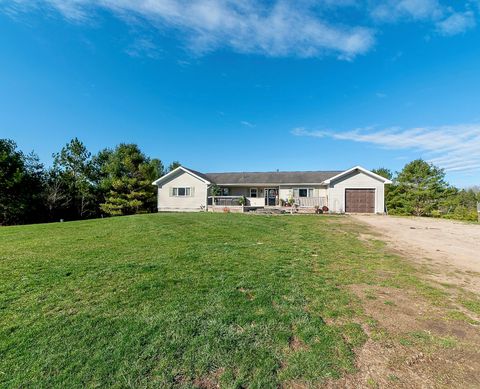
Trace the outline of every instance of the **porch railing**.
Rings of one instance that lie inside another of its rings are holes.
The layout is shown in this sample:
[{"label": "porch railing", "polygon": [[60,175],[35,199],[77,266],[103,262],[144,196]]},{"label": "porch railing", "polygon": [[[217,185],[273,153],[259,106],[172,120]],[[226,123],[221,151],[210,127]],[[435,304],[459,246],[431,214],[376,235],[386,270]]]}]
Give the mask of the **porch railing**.
[{"label": "porch railing", "polygon": [[[228,207],[235,206],[241,206],[240,201],[244,196],[208,196],[208,206],[224,206]],[[299,207],[305,207],[312,208],[317,206],[322,207],[327,205],[327,197],[299,197],[294,199],[294,203]],[[265,198],[251,198],[247,197],[245,206],[265,206]]]},{"label": "porch railing", "polygon": [[317,207],[322,207],[327,205],[327,201],[326,197],[297,197],[299,198],[294,198],[295,202],[296,205],[300,207],[314,207],[319,206]]},{"label": "porch railing", "polygon": [[243,196],[209,196],[208,199],[208,205],[212,206],[240,206],[240,200]]}]

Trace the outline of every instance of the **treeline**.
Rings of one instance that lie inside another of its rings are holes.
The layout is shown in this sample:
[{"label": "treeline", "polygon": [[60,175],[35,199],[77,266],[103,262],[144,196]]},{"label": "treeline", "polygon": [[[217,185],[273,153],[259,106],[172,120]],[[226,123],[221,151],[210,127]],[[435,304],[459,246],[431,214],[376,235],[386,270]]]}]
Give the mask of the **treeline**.
[{"label": "treeline", "polygon": [[112,149],[105,149],[93,156],[82,142],[75,137],[53,156],[53,166],[47,169],[33,152],[27,155],[18,149],[14,141],[0,138],[0,225],[7,225],[93,218],[105,215],[123,215],[152,212],[156,211],[156,196],[155,187],[150,184],[167,171],[176,168],[180,163],[174,162],[166,169],[160,160],[147,157],[136,144],[120,144]]},{"label": "treeline", "polygon": [[402,170],[394,174],[389,169],[381,168],[373,171],[393,181],[392,185],[386,185],[386,205],[388,213],[396,215],[405,215],[439,217],[471,221],[477,221],[477,204],[480,200],[480,187],[476,186],[466,189],[459,189],[447,183],[445,179],[445,171],[420,159],[407,163]]},{"label": "treeline", "polygon": [[[179,162],[173,162],[166,168],[160,159],[148,158],[136,144],[120,144],[112,149],[104,149],[93,156],[81,141],[75,138],[54,154],[52,167],[46,168],[35,154],[23,154],[12,140],[0,139],[0,225],[7,225],[81,219],[152,212],[156,211],[156,189],[151,183],[157,178],[179,166]],[[453,218],[461,220],[477,220],[477,204],[480,200],[479,186],[468,189],[459,189],[448,184],[443,170],[422,160],[416,160],[409,163],[399,172],[395,173],[385,168],[376,169],[375,172],[393,181],[393,184],[386,186],[386,207],[389,214]]]}]

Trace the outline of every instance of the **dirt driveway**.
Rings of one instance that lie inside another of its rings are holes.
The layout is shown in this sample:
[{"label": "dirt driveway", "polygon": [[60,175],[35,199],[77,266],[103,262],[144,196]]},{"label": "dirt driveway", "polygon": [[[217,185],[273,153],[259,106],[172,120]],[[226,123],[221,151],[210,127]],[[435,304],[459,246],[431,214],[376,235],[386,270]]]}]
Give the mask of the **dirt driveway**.
[{"label": "dirt driveway", "polygon": [[402,217],[367,215],[351,215],[355,219],[369,225],[389,243],[391,247],[405,254],[419,264],[429,264],[432,268],[432,277],[439,281],[456,284],[472,291],[480,293],[480,225],[448,220],[412,217]]}]

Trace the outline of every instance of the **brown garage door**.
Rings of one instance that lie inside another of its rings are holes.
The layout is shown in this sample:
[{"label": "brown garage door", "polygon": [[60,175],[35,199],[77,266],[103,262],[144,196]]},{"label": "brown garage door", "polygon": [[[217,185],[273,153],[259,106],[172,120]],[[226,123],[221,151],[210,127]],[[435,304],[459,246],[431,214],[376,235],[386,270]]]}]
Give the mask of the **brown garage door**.
[{"label": "brown garage door", "polygon": [[375,213],[375,189],[346,189],[346,200],[345,204],[346,212],[357,213]]}]

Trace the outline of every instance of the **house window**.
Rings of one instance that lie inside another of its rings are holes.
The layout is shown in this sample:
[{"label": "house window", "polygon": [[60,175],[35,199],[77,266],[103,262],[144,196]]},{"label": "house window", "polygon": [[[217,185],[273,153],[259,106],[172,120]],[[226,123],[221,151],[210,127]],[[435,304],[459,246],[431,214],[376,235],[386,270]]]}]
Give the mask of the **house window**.
[{"label": "house window", "polygon": [[229,188],[227,188],[223,187],[225,188],[220,188],[220,196],[229,196]]},{"label": "house window", "polygon": [[176,188],[172,188],[172,196],[177,197],[186,197],[191,196],[191,192],[192,192],[191,188],[187,187],[174,187]]},{"label": "house window", "polygon": [[255,198],[257,197],[257,188],[250,188],[250,197]]},{"label": "house window", "polygon": [[294,197],[306,198],[307,197],[313,197],[313,188],[299,188],[294,190],[293,189]]}]

